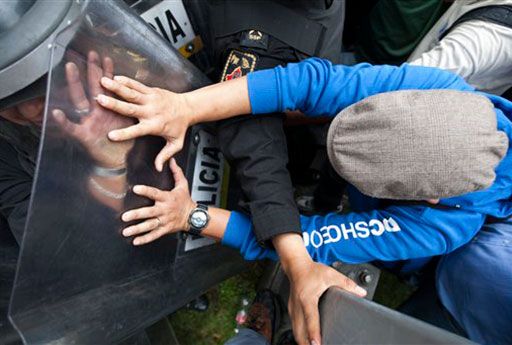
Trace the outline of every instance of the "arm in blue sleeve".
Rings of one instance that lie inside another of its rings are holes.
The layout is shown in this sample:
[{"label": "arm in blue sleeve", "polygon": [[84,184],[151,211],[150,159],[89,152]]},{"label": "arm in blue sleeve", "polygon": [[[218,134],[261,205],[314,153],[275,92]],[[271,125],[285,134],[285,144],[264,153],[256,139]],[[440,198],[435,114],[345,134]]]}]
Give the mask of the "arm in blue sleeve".
[{"label": "arm in blue sleeve", "polygon": [[329,214],[323,217],[316,216],[302,219],[303,238],[308,251],[315,261],[330,264],[335,261],[341,261],[347,263],[361,263],[375,260],[386,261],[392,261],[426,257],[445,254],[450,252],[470,241],[485,222],[485,216],[479,213],[455,209],[439,209],[422,206],[392,206],[385,209],[359,213],[340,214]]},{"label": "arm in blue sleeve", "polygon": [[365,63],[353,66],[337,65],[332,65],[329,61],[316,58],[312,58],[299,63],[289,64],[285,67],[277,67],[273,69],[259,71],[248,74],[248,84],[251,107],[254,114],[281,112],[288,110],[299,110],[310,116],[333,116],[346,107],[369,96],[386,92],[409,89],[452,89],[464,91],[474,91],[473,87],[469,86],[462,78],[450,72],[435,68],[404,64],[400,66],[391,66],[387,65],[375,66]]},{"label": "arm in blue sleeve", "polygon": [[[362,263],[376,260],[385,261],[393,261],[434,256],[449,253],[471,240],[485,222],[485,216],[479,213],[455,209],[439,209],[421,206],[392,206],[385,209],[339,215],[335,213],[324,216],[301,217],[304,243],[313,261],[329,264],[338,261],[349,263]],[[261,247],[256,240],[249,217],[236,212],[232,212],[222,243],[239,250],[246,260],[272,259],[277,261],[278,257],[274,250]]]},{"label": "arm in blue sleeve", "polygon": [[244,214],[232,211],[223,238],[221,242],[222,244],[233,248],[240,251],[245,260],[256,260],[269,259],[277,261],[278,257],[277,253],[273,250],[260,246],[256,239],[250,218]]}]

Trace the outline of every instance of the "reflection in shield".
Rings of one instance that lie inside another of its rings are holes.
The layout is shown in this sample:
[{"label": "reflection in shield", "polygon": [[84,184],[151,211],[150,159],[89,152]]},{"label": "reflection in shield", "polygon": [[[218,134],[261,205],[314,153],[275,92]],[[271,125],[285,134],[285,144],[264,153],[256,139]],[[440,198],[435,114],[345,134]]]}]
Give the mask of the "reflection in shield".
[{"label": "reflection in shield", "polygon": [[[135,247],[119,233],[124,226],[119,217],[123,211],[145,205],[148,201],[130,192],[130,187],[136,184],[146,184],[165,189],[172,188],[169,171],[158,173],[152,164],[163,143],[160,138],[148,137],[125,143],[112,143],[105,137],[109,130],[129,125],[131,120],[106,111],[96,105],[95,96],[105,92],[98,84],[101,76],[125,75],[151,85],[183,92],[209,83],[201,73],[185,60],[137,16],[131,13],[122,3],[92,1],[86,3],[80,16],[58,35],[52,46],[52,57],[43,130],[36,175],[9,313],[11,321],[26,343],[112,343],[126,338],[180,307],[212,286],[243,268],[243,260],[232,251],[216,245],[185,251],[185,242],[180,236],[168,236],[150,245]],[[191,182],[194,171],[197,149],[190,140],[177,158]],[[98,174],[98,167],[119,172],[107,177]]]}]

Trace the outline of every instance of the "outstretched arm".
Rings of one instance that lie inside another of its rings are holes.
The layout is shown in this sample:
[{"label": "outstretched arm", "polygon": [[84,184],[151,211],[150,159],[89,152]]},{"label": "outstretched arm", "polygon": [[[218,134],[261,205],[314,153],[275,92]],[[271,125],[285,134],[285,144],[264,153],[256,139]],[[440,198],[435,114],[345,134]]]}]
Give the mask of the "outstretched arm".
[{"label": "outstretched arm", "polygon": [[273,112],[282,112],[288,110],[299,110],[309,116],[334,116],[343,109],[369,96],[381,93],[409,89],[441,89],[474,90],[463,79],[451,73],[435,68],[408,65],[394,66],[384,65],[376,66],[365,63],[352,66],[334,65],[328,61],[316,58],[311,58],[300,63],[290,64],[285,67],[277,67],[271,70],[258,71],[248,75],[248,88],[253,114],[259,114]]},{"label": "outstretched arm", "polygon": [[[361,65],[351,67],[335,66],[324,60],[311,59],[298,64],[291,64],[284,68],[255,72],[247,77],[182,94],[176,94],[165,90],[147,87],[133,80],[125,78],[102,79],[102,85],[129,102],[125,102],[105,96],[97,97],[100,104],[119,113],[136,118],[140,123],[128,128],[111,132],[108,136],[113,140],[124,140],[150,134],[163,136],[168,142],[156,159],[155,164],[158,170],[162,169],[164,162],[181,149],[187,128],[195,123],[218,120],[251,112],[255,114],[280,111],[298,110],[309,115],[334,115],[342,109],[372,94],[402,89],[469,88],[461,79],[447,72],[427,68],[404,65],[400,67]],[[320,344],[319,316],[317,306],[321,294],[331,285],[347,285],[336,270],[312,262],[299,235],[288,233],[274,237],[272,241],[280,256],[283,267],[291,282],[290,312],[296,339],[301,344],[315,342]]]},{"label": "outstretched arm", "polygon": [[[470,241],[481,227],[486,218],[482,214],[456,209],[450,210],[433,208],[426,206],[392,206],[388,208],[366,212],[355,212],[341,215],[334,213],[323,216],[301,217],[302,234],[303,244],[314,261],[330,265],[337,260],[346,263],[362,263],[374,261],[395,261],[447,254]],[[246,260],[254,260],[274,257],[274,252],[259,246],[253,233],[250,218],[237,212],[231,212],[229,219],[220,235],[223,244],[239,250]]]},{"label": "outstretched arm", "polygon": [[164,163],[182,149],[187,129],[191,126],[200,122],[215,121],[239,115],[250,113],[251,109],[247,88],[247,81],[245,77],[209,86],[187,93],[179,94],[159,88],[148,87],[137,81],[126,77],[117,76],[112,79],[108,78],[102,78],[101,82],[104,87],[117,95],[125,101],[104,95],[98,95],[97,100],[103,107],[114,111],[120,114],[137,119],[138,124],[122,129],[111,131],[108,136],[112,141],[124,141],[147,135],[161,136],[168,142],[155,159],[155,166],[158,171],[162,171]]},{"label": "outstretched arm", "polygon": [[[485,216],[475,212],[458,209],[441,209],[420,205],[402,205],[364,212],[354,212],[342,215],[334,213],[323,216],[301,217],[302,237],[301,245],[314,261],[327,264],[337,261],[348,263],[359,263],[377,260],[384,261],[393,261],[434,256],[448,253],[468,242],[480,228],[485,220]],[[164,235],[181,231],[188,231],[188,216],[191,210],[196,207],[196,203],[191,199],[186,179],[174,160],[171,160],[171,168],[176,187],[171,191],[164,191],[146,186],[134,186],[134,192],[155,201],[153,206],[127,211],[121,216],[124,221],[142,220],[139,224],[130,226],[123,230],[123,235],[129,237],[135,236],[134,245],[142,245],[155,240]],[[259,245],[253,232],[250,218],[243,214],[215,208],[209,208],[210,221],[207,227],[203,230],[202,235],[213,238],[239,251],[248,260],[270,259],[277,260],[278,256],[274,250]]]},{"label": "outstretched arm", "polygon": [[391,66],[373,66],[365,63],[354,66],[333,65],[325,60],[314,58],[302,62],[272,69],[254,72],[245,77],[218,84],[211,85],[188,93],[178,94],[162,89],[149,87],[127,77],[101,78],[102,86],[119,96],[123,101],[104,95],[99,95],[97,99],[102,106],[121,114],[137,119],[139,123],[130,127],[110,132],[109,139],[116,141],[123,141],[146,135],[157,135],[165,138],[167,143],[155,160],[156,168],[160,171],[167,160],[182,149],[187,128],[198,123],[219,120],[250,113],[257,114],[298,110],[310,116],[333,116],[346,107],[373,94],[404,89],[444,89],[473,90],[462,79],[449,72],[427,67],[413,66],[405,64],[399,67]]}]

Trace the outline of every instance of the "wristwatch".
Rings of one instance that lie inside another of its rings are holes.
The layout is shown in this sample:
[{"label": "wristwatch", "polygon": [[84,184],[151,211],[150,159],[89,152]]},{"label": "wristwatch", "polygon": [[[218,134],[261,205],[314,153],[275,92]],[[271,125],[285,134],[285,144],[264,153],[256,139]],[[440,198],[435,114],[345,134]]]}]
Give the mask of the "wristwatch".
[{"label": "wristwatch", "polygon": [[196,208],[193,209],[190,214],[188,219],[188,223],[190,227],[189,233],[196,236],[199,236],[203,230],[207,226],[210,219],[208,212],[208,206],[203,204],[198,203]]}]

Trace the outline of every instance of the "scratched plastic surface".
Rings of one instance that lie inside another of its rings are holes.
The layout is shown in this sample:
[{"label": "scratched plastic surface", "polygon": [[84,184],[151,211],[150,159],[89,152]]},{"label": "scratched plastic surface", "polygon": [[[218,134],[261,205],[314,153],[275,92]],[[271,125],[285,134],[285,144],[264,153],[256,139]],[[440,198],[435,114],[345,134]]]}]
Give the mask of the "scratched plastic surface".
[{"label": "scratched plastic surface", "polygon": [[322,344],[409,344],[475,344],[469,340],[444,330],[367,300],[356,297],[340,289],[332,287],[324,294],[320,302],[320,311],[322,335]]},{"label": "scratched plastic surface", "polygon": [[[130,119],[105,111],[96,106],[93,97],[101,91],[98,82],[102,75],[126,75],[148,84],[182,92],[207,84],[208,80],[124,5],[114,1],[92,1],[86,5],[80,18],[57,36],[53,49],[43,135],[29,213],[10,306],[10,319],[25,343],[76,344],[80,343],[97,344],[116,343],[129,337],[180,307],[212,286],[244,267],[241,258],[230,250],[215,245],[188,252],[184,251],[185,241],[176,235],[166,237],[150,245],[135,247],[119,234],[123,226],[119,218],[121,211],[146,205],[147,201],[130,193],[123,195],[130,185],[143,183],[167,189],[172,188],[169,172],[157,173],[153,166],[154,157],[162,146],[161,139],[153,137],[140,138],[131,143],[113,144],[104,138],[108,130],[130,124]],[[128,169],[126,183],[102,189],[91,182],[93,166],[99,162],[124,163]],[[188,140],[178,159],[191,182],[196,151]],[[53,114],[56,109],[64,114],[66,121],[61,123]]]}]

